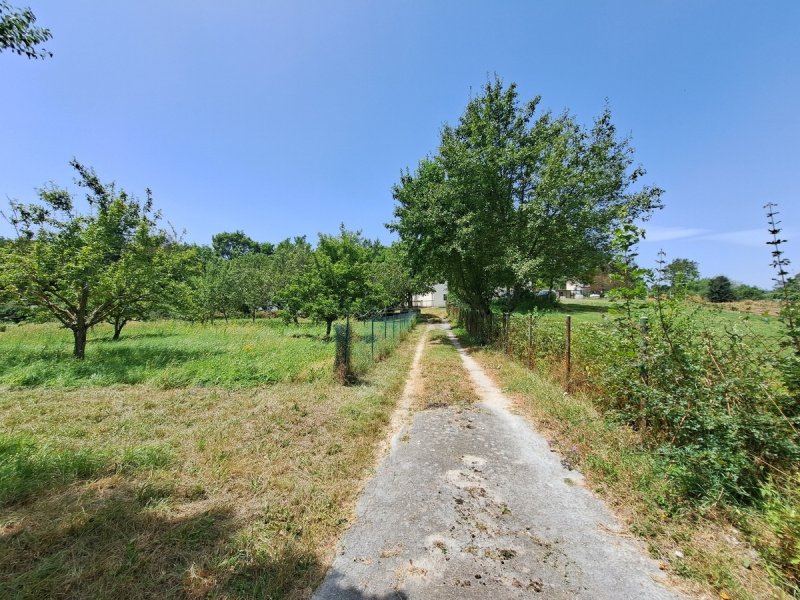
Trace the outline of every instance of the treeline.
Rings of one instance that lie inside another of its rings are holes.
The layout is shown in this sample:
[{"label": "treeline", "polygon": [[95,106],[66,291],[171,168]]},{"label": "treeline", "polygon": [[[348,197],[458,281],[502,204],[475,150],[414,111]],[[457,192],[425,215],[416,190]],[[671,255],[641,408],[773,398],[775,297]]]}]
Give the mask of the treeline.
[{"label": "treeline", "polygon": [[84,357],[88,328],[103,322],[113,323],[115,339],[130,320],[166,316],[204,322],[244,315],[254,318],[262,309],[294,321],[303,316],[326,322],[329,337],[332,323],[345,315],[362,316],[410,302],[411,294],[428,289],[428,281],[411,274],[401,245],[384,246],[342,226],[336,235],[320,234],[315,247],[302,236],[274,244],[256,242],[240,231],[215,235],[211,247],[186,244],[174,232],[163,227],[149,189],[143,202],[110,184],[102,183],[93,170],[73,160],[77,185],[84,191],[85,207],[80,211],[81,196],[67,189],[50,185],[40,189],[37,203],[11,202],[8,219],[17,231],[17,238],[0,241],[0,320],[55,319],[74,333],[74,357]]},{"label": "treeline", "polygon": [[[754,286],[734,281],[724,275],[707,278],[700,277],[698,262],[685,258],[677,258],[661,266],[662,276],[660,282],[649,285],[651,293],[661,292],[705,299],[711,302],[726,302],[750,300],[767,300],[779,298],[781,293],[776,290],[767,290]],[[619,273],[615,273],[611,267],[607,266],[592,276],[590,282],[591,292],[604,293],[623,285]]]}]

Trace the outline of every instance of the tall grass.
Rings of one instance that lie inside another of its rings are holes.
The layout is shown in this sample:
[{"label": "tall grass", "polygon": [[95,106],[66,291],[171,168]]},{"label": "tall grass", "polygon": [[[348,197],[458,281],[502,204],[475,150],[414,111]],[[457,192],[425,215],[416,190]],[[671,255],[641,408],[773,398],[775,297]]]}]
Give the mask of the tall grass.
[{"label": "tall grass", "polygon": [[43,386],[65,388],[90,387],[145,383],[168,389],[194,385],[236,388],[288,381],[310,381],[330,375],[334,346],[323,339],[324,327],[309,324],[287,325],[277,320],[262,320],[255,323],[240,321],[210,325],[189,324],[175,321],[133,322],[126,327],[120,340],[111,341],[112,329],[110,325],[99,325],[91,331],[85,360],[77,361],[71,357],[72,333],[52,324],[27,324],[9,327],[0,336],[0,385],[15,387]]}]

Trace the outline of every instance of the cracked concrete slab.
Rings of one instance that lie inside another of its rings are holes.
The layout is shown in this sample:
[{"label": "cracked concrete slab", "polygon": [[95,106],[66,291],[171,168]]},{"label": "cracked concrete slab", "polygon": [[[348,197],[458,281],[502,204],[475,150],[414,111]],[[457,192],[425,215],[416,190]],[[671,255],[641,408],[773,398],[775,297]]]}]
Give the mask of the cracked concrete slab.
[{"label": "cracked concrete slab", "polygon": [[647,556],[642,546],[628,536],[605,505],[583,486],[580,474],[566,469],[547,443],[526,421],[508,411],[509,401],[470,357],[457,346],[483,402],[471,407],[436,408],[417,413],[400,435],[395,431],[393,448],[366,487],[358,504],[356,521],[346,534],[327,577],[314,596],[315,600],[489,598],[676,599],[680,595],[664,586],[657,564]]}]

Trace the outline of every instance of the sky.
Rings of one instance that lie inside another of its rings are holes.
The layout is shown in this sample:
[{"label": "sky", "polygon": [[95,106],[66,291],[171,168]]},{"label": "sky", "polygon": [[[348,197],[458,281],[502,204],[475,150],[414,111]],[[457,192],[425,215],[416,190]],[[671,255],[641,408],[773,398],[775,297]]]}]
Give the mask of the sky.
[{"label": "sky", "polygon": [[[384,226],[393,216],[391,189],[403,170],[436,150],[441,125],[456,122],[469,99],[495,74],[517,84],[523,100],[542,95],[541,106],[557,113],[567,109],[587,125],[608,102],[620,134],[631,136],[637,161],[647,170],[646,183],[663,187],[665,207],[646,224],[647,238],[639,246],[640,264],[653,267],[657,251],[698,261],[702,276],[725,274],[737,281],[772,287],[763,204],[778,202],[793,273],[800,262],[800,1],[713,0],[393,1],[142,0],[122,3],[105,0],[10,0],[13,5],[30,5],[42,26],[52,29],[52,59],[37,62],[6,52],[0,54],[0,202],[35,200],[37,188],[50,181],[67,186],[74,177],[67,162],[74,157],[97,170],[100,177],[142,197],[148,186],[165,218],[191,241],[208,244],[214,232],[242,230],[256,240],[277,242],[289,236],[336,232],[340,223],[388,243],[393,239]],[[12,228],[0,219],[0,235],[12,236]]]}]

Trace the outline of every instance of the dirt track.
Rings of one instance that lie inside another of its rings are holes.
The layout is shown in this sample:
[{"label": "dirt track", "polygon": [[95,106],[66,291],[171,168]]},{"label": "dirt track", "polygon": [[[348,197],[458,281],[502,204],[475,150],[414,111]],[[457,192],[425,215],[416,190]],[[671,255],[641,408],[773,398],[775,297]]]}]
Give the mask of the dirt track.
[{"label": "dirt track", "polygon": [[[583,487],[580,474],[566,469],[544,440],[526,421],[508,411],[509,401],[470,357],[457,346],[483,403],[470,408],[437,408],[416,413],[412,422],[395,431],[391,451],[367,485],[357,507],[357,520],[345,536],[327,577],[314,596],[315,600],[498,598],[672,599],[681,597],[658,582],[662,574],[640,546],[624,532],[604,504]],[[407,386],[409,393],[416,387],[412,376]]]}]

